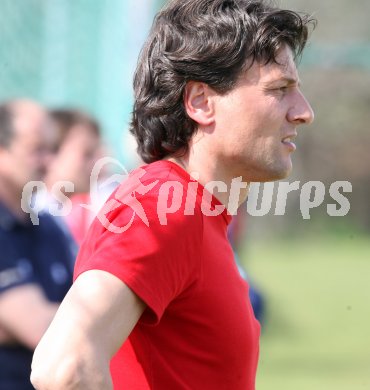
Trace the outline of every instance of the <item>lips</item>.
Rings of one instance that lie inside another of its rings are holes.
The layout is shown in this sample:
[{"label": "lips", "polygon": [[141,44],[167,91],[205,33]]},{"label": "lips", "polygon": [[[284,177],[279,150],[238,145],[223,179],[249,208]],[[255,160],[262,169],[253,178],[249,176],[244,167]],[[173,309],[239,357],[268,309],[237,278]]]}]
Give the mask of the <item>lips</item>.
[{"label": "lips", "polygon": [[281,141],[282,143],[290,149],[292,150],[290,151],[295,151],[296,149],[296,145],[292,142],[293,140],[297,135],[297,133],[293,133],[284,137]]}]

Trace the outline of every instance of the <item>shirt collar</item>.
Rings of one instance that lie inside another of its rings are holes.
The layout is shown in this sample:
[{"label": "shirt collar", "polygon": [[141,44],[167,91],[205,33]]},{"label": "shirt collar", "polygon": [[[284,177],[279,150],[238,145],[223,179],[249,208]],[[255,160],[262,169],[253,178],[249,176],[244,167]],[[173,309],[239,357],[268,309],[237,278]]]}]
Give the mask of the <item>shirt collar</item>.
[{"label": "shirt collar", "polygon": [[31,219],[29,222],[28,220],[24,221],[23,221],[15,216],[0,200],[0,228],[4,230],[9,231],[17,227],[18,226],[26,227],[27,226],[31,223]]},{"label": "shirt collar", "polygon": [[5,230],[10,230],[20,223],[17,219],[5,205],[0,202],[0,227]]}]

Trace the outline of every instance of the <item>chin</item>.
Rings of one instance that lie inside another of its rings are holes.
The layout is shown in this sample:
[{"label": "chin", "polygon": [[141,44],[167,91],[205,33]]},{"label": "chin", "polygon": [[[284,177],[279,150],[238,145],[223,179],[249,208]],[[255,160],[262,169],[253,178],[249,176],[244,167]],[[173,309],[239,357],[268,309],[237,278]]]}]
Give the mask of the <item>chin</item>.
[{"label": "chin", "polygon": [[286,161],[279,166],[275,166],[275,169],[272,169],[271,171],[273,178],[272,180],[281,180],[286,178],[291,174],[292,170],[292,162],[289,157],[289,159],[290,160]]},{"label": "chin", "polygon": [[[277,161],[272,159],[269,161],[259,161],[251,163],[248,167],[247,162],[244,166],[244,171],[242,175],[243,181],[248,182],[268,182],[280,180],[287,178],[291,174],[292,170],[292,160],[284,158]],[[234,177],[240,176],[240,173]]]},{"label": "chin", "polygon": [[257,182],[268,182],[281,180],[287,178],[290,174],[292,170],[292,169],[291,165],[290,167],[285,167],[285,168],[266,171],[262,173],[252,180],[252,181]]},{"label": "chin", "polygon": [[280,177],[276,180],[278,180],[284,179],[291,175],[292,170],[292,167],[290,167],[286,169],[285,170],[280,172],[278,176]]}]

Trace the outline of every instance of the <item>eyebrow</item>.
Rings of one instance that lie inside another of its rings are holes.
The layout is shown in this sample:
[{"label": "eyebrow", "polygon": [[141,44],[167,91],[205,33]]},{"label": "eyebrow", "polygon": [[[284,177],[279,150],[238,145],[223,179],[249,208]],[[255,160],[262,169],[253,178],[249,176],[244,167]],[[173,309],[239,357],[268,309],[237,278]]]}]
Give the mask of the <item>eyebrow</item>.
[{"label": "eyebrow", "polygon": [[287,83],[289,85],[296,85],[300,87],[301,86],[301,82],[300,79],[296,79],[288,77],[284,77],[283,75],[283,77],[272,80],[266,82],[265,85],[268,86],[283,82],[283,83]]}]

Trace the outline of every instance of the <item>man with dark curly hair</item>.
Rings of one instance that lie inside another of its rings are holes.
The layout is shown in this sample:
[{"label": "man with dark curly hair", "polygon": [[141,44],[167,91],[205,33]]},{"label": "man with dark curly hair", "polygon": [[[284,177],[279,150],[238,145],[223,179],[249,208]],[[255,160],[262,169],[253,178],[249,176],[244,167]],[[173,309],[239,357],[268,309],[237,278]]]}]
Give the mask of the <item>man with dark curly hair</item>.
[{"label": "man with dark curly hair", "polygon": [[134,80],[135,98],[131,129],[137,140],[139,153],[147,165],[136,169],[110,198],[91,228],[77,260],[74,284],[35,353],[32,380],[37,389],[209,389],[254,390],[259,347],[259,327],[248,300],[248,286],[238,273],[226,235],[226,228],[237,207],[247,196],[247,183],[285,178],[292,169],[291,154],[296,148],[293,142],[299,125],[313,121],[312,109],[302,94],[295,62],[305,46],[312,21],[308,16],[273,7],[262,0],[173,0],[158,14],[140,57]]}]

